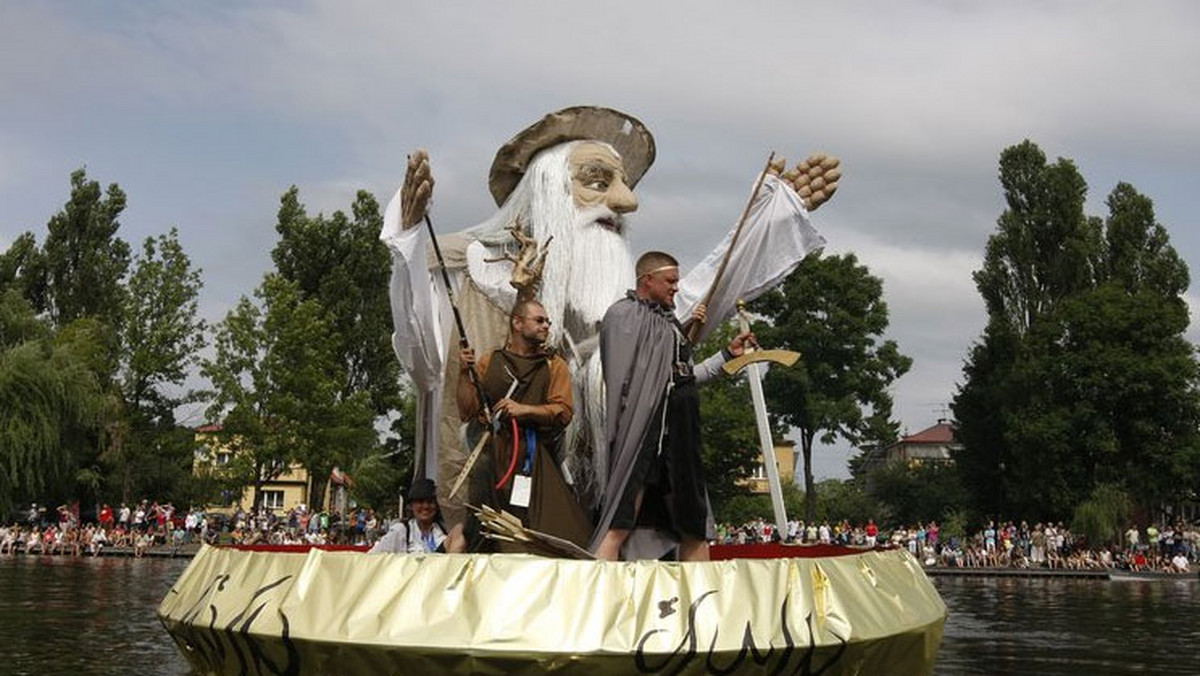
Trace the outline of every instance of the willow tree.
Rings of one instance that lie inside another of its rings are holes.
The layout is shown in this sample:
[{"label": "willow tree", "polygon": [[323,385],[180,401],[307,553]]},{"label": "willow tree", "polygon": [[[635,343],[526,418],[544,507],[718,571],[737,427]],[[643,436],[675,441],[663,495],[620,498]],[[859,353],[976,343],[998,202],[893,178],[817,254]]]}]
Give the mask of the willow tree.
[{"label": "willow tree", "polygon": [[8,514],[15,500],[38,500],[42,495],[65,497],[73,486],[78,462],[67,439],[74,435],[98,432],[106,402],[95,375],[77,343],[70,340],[56,341],[17,289],[9,289],[0,296],[0,517]]}]

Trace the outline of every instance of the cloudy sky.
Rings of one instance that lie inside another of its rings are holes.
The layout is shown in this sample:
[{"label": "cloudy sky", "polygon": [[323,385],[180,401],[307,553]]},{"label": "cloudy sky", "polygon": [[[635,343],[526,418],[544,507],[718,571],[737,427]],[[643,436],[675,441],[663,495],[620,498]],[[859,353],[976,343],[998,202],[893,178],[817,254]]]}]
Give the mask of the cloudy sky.
[{"label": "cloudy sky", "polygon": [[[404,155],[415,146],[429,148],[437,181],[433,217],[443,231],[475,223],[492,210],[485,177],[498,145],[546,112],[577,103],[611,106],[640,117],[656,136],[659,158],[638,187],[641,208],[633,221],[633,247],[677,250],[688,264],[698,261],[740,214],[749,186],[772,149],[794,161],[822,149],[844,158],[841,192],[815,218],[832,252],[853,252],[884,281],[894,337],[915,366],[895,387],[898,419],[909,433],[934,423],[952,396],[966,351],[983,326],[983,309],[970,278],[1002,207],[996,167],[999,150],[1029,137],[1049,154],[1074,158],[1090,184],[1089,213],[1103,215],[1103,199],[1117,181],[1128,181],[1151,198],[1176,247],[1193,269],[1200,270],[1200,236],[1191,222],[1200,200],[1200,3],[1176,2],[693,2],[682,4],[633,2],[164,2],[19,2],[0,5],[0,247],[27,229],[44,236],[45,222],[67,199],[69,172],[83,165],[101,183],[118,182],[130,197],[120,235],[134,243],[177,225],[187,251],[204,272],[203,313],[216,321],[268,270],[278,198],[293,183],[311,212],[347,209],[357,189],[368,189],[385,203],[401,179]],[[818,477],[845,476],[846,450],[830,449],[814,462]]]}]

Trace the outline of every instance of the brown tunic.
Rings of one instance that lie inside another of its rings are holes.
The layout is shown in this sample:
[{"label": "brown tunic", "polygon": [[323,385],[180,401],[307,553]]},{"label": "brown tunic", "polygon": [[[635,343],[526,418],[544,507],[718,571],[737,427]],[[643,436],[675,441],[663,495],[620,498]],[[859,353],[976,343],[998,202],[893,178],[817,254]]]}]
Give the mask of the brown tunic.
[{"label": "brown tunic", "polygon": [[[535,411],[518,421],[519,454],[513,474],[499,490],[494,486],[507,472],[512,462],[512,424],[506,417],[501,423],[497,439],[491,446],[491,453],[484,453],[471,476],[469,502],[506,510],[518,517],[530,528],[569,540],[581,546],[586,545],[592,525],[561,473],[558,453],[563,430],[572,418],[572,390],[568,367],[561,357],[549,353],[528,357],[504,350],[497,350],[480,358],[481,384],[490,401],[495,403],[506,396],[515,375],[518,384],[510,398],[517,402],[535,407]],[[515,474],[532,475],[530,504],[527,509],[510,504]],[[460,412],[465,420],[472,420],[476,439],[486,426],[477,397],[472,395],[471,406]],[[472,550],[482,546],[476,532],[477,525],[472,517],[466,525]],[[528,450],[527,435],[530,428],[536,436],[535,450],[528,471],[524,467]]]}]

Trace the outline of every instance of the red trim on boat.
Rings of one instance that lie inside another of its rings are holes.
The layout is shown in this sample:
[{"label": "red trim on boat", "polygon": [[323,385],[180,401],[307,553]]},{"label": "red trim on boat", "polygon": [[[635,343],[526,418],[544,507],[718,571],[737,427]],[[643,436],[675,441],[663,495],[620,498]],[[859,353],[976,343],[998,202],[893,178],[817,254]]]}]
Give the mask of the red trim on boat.
[{"label": "red trim on boat", "polygon": [[[710,556],[712,560],[749,559],[806,558],[825,558],[860,554],[873,550],[866,548],[861,548],[832,545],[786,545],[778,543],[759,543],[739,545],[719,545],[715,544],[710,546]],[[875,549],[887,549],[881,547]]]},{"label": "red trim on boat", "polygon": [[[861,554],[872,550],[865,548],[861,548],[832,545],[786,545],[778,543],[757,543],[741,545],[710,545],[710,556],[712,560],[796,558],[825,558]],[[281,545],[256,544],[252,545],[228,545],[224,547],[244,551],[284,553],[305,553],[312,549],[319,549],[327,551],[349,551],[366,552],[370,548],[365,545]],[[876,550],[885,550],[891,547],[877,547]]]},{"label": "red trim on boat", "polygon": [[351,551],[366,552],[371,548],[366,545],[310,545],[306,544],[292,545],[253,544],[255,545],[230,545],[226,547],[243,551],[289,553],[305,553],[312,549],[318,549],[328,551]]}]

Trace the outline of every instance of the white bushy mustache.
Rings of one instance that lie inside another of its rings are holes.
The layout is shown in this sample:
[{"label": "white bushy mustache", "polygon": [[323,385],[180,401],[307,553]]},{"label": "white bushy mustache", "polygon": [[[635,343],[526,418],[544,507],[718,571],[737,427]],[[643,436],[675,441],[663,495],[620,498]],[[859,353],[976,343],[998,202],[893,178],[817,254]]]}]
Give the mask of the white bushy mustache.
[{"label": "white bushy mustache", "polygon": [[626,226],[626,221],[623,215],[617,213],[606,207],[598,206],[580,210],[577,215],[577,223],[598,226],[618,234],[624,234]]}]

